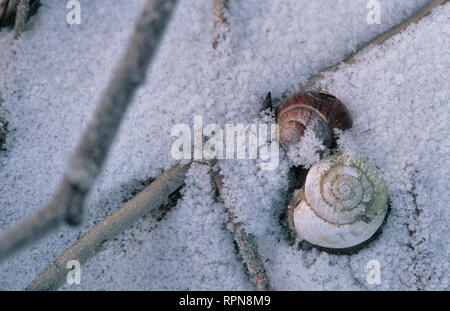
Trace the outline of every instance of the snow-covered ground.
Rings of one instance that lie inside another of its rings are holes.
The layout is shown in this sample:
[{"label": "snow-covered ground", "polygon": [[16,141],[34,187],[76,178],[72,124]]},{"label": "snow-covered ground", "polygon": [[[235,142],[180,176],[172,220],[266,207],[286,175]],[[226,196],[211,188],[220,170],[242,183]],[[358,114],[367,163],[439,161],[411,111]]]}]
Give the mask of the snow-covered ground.
[{"label": "snow-covered ground", "polygon": [[[254,234],[275,289],[450,289],[450,242],[449,181],[450,153],[448,116],[450,47],[449,25],[450,3],[400,34],[366,53],[355,64],[343,66],[338,72],[327,74],[319,86],[338,96],[348,107],[354,119],[354,128],[340,136],[339,147],[342,151],[367,158],[379,168],[387,183],[392,209],[381,236],[355,255],[334,255],[315,249],[300,249],[288,239],[280,222],[289,198],[288,171],[291,163],[281,150],[279,167],[272,171],[261,171],[258,160],[227,160],[220,163],[230,201],[235,203],[238,217],[246,222],[248,231]],[[0,285],[8,289],[23,289],[42,269],[90,228],[119,207],[139,181],[157,176],[176,162],[171,156],[172,126],[178,123],[193,124],[193,115],[202,116],[204,123],[246,123],[252,121],[267,91],[271,91],[275,98],[295,93],[312,76],[343,58],[362,45],[420,10],[428,0],[381,0],[381,25],[369,25],[366,20],[368,0],[262,0],[230,1],[230,24],[225,41],[214,51],[211,44],[213,37],[212,0],[181,0],[146,81],[128,112],[104,170],[88,200],[84,224],[76,229],[65,227],[0,263]],[[58,183],[68,157],[86,125],[105,86],[126,45],[143,0],[92,1],[81,0],[82,24],[67,26],[65,1],[44,1],[39,13],[31,19],[21,38],[11,44],[11,31],[0,31],[0,112],[9,120],[12,131],[0,155],[0,229],[6,229],[45,204]],[[147,217],[106,245],[104,250],[82,266],[81,285],[64,285],[62,289],[255,289],[254,282],[246,273],[234,247],[232,235],[227,229],[222,205],[216,199],[206,166],[195,163],[190,171],[178,205],[160,221]],[[378,259],[382,272],[380,285],[369,285],[366,281],[366,263]]]}]

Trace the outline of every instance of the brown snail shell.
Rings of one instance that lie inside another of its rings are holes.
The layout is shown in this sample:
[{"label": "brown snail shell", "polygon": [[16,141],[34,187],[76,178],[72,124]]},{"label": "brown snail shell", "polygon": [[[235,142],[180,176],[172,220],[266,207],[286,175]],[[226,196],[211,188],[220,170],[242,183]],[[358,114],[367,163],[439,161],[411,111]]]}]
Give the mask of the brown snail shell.
[{"label": "brown snail shell", "polygon": [[310,91],[297,94],[285,100],[278,109],[277,116],[277,120],[280,130],[280,140],[283,146],[287,149],[290,145],[297,144],[301,140],[307,127],[312,126],[318,138],[322,140],[326,146],[330,146],[333,141],[333,129],[336,128],[341,130],[345,130],[351,128],[353,123],[350,114],[344,104],[337,98],[333,95],[322,91],[316,92]]}]

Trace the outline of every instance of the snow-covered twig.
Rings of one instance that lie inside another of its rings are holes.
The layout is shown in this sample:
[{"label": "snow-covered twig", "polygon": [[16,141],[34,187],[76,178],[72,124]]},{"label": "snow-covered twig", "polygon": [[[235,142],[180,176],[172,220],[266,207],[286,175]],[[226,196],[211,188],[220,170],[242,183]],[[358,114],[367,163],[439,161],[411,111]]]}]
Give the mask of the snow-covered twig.
[{"label": "snow-covered twig", "polygon": [[18,38],[18,37],[25,27],[25,24],[28,18],[30,10],[30,0],[19,0],[19,2],[17,6],[17,11],[15,20],[14,33],[14,38]]},{"label": "snow-covered twig", "polygon": [[170,195],[180,188],[184,183],[185,175],[190,165],[189,164],[183,165],[179,164],[165,172],[137,195],[115,212],[98,224],[88,232],[54,261],[49,264],[46,269],[41,272],[38,277],[27,286],[26,290],[55,290],[62,285],[66,277],[67,272],[66,265],[71,260],[78,260],[81,264],[97,253],[101,248],[104,242],[108,241],[128,228],[140,219],[143,215],[147,214],[166,203]]},{"label": "snow-covered twig", "polygon": [[[272,289],[271,285],[261,258],[258,253],[256,242],[254,241],[254,237],[246,232],[242,223],[237,220],[233,207],[227,201],[223,188],[223,182],[221,177],[219,171],[215,169],[211,161],[208,161],[213,179],[215,184],[224,204],[229,224],[241,256],[249,272],[255,279],[258,289],[264,291]],[[214,12],[215,18],[214,25],[214,29],[216,36],[213,42],[213,48],[216,49],[218,45],[225,37],[223,33],[218,29],[220,26],[228,23],[227,19],[225,15],[228,8],[228,0],[214,0]]]},{"label": "snow-covered twig", "polygon": [[220,25],[223,25],[228,23],[227,19],[225,15],[229,8],[229,5],[228,0],[214,0],[214,13],[215,17],[214,22],[214,28],[215,36],[216,36],[213,42],[213,47],[215,50],[220,41],[224,39],[224,34],[218,29]]},{"label": "snow-covered twig", "polygon": [[[258,289],[262,291],[267,291],[273,289],[268,276],[263,262],[259,254],[256,243],[253,236],[247,233],[244,228],[244,224],[238,221],[234,211],[234,207],[229,204],[224,192],[222,178],[219,171],[215,168],[211,161],[209,161],[210,170],[215,184],[224,204],[228,221],[230,225],[241,256],[249,272],[255,279]],[[269,92],[264,100],[259,113],[272,106],[271,93]]]},{"label": "snow-covered twig", "polygon": [[215,183],[226,209],[227,217],[229,223],[239,250],[239,252],[250,273],[255,279],[258,289],[262,291],[272,290],[269,278],[268,278],[264,264],[258,252],[257,246],[253,236],[249,234],[245,231],[243,223],[239,222],[234,212],[233,206],[230,206],[224,193],[223,182],[219,172],[210,164],[211,168],[211,172]]},{"label": "snow-covered twig", "polygon": [[0,151],[2,147],[2,146],[6,140],[6,138],[9,132],[8,127],[8,122],[3,120],[1,114],[0,117]]},{"label": "snow-covered twig", "polygon": [[390,38],[399,33],[405,29],[410,25],[418,22],[425,16],[431,13],[433,9],[446,3],[449,0],[435,0],[432,1],[416,14],[372,40],[360,48],[342,61],[336,64],[326,68],[312,78],[307,83],[303,88],[305,90],[313,88],[316,83],[323,78],[325,73],[330,72],[334,72],[338,70],[341,65],[346,64],[353,64],[360,55],[369,49],[374,46],[383,44],[386,40]]},{"label": "snow-covered twig", "polygon": [[126,53],[102,97],[94,116],[69,162],[61,183],[47,205],[20,223],[0,235],[0,259],[55,228],[65,220],[68,224],[77,225],[81,220],[83,203],[102,167],[127,107],[131,102],[138,86],[144,82],[148,66],[158,46],[163,33],[177,0],[147,0],[139,19]]},{"label": "snow-covered twig", "polygon": [[0,5],[0,28],[2,25],[4,17],[5,18],[9,3],[9,0],[3,0],[2,4],[1,2]]},{"label": "snow-covered twig", "polygon": [[28,19],[37,12],[38,9],[41,5],[40,0],[3,0],[0,4],[0,28],[6,26],[10,27],[14,26],[14,38],[16,38],[20,35],[23,30]]}]

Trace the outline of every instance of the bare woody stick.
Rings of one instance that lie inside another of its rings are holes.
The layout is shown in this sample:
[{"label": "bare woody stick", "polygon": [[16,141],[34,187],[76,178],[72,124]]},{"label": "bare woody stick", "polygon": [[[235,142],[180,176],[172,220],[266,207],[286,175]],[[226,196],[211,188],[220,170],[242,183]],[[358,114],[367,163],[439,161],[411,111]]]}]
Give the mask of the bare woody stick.
[{"label": "bare woody stick", "polygon": [[2,27],[9,26],[7,27],[14,26],[14,38],[17,38],[23,30],[27,21],[30,17],[36,13],[41,5],[40,0],[0,0],[0,28]]},{"label": "bare woody stick", "polygon": [[[255,279],[258,289],[262,291],[266,291],[273,290],[263,262],[259,254],[256,242],[253,236],[249,234],[245,231],[243,223],[239,222],[234,211],[234,207],[229,204],[224,192],[224,188],[222,178],[219,171],[215,169],[211,161],[209,161],[210,170],[215,184],[224,204],[228,221],[230,225],[241,256],[249,272]],[[262,113],[263,111],[272,107],[271,93],[269,91],[258,113]]]},{"label": "bare woody stick", "polygon": [[26,22],[28,18],[30,10],[30,0],[19,0],[17,7],[17,11],[15,21],[14,34],[14,38],[18,38],[18,37],[25,27]]},{"label": "bare woody stick", "polygon": [[313,87],[315,83],[322,79],[325,73],[330,72],[334,72],[338,70],[341,65],[346,64],[351,64],[355,62],[360,55],[374,46],[383,44],[386,40],[401,32],[411,25],[411,24],[419,22],[423,17],[429,15],[433,9],[446,3],[449,0],[435,0],[432,1],[416,14],[372,40],[353,53],[342,61],[323,70],[307,82],[303,89],[309,89]]},{"label": "bare woody stick", "polygon": [[[272,289],[266,270],[260,256],[259,256],[256,243],[253,236],[247,234],[242,223],[237,220],[233,206],[229,205],[224,194],[223,186],[223,182],[221,177],[219,171],[214,169],[211,161],[209,161],[210,169],[214,182],[219,192],[225,207],[228,221],[230,225],[241,256],[249,272],[255,279],[258,289],[264,291]],[[218,26],[228,23],[225,15],[228,9],[228,0],[214,0],[214,16],[215,14],[214,28],[216,36],[213,42],[213,48],[216,49],[218,45],[224,38],[224,34],[218,31]]]},{"label": "bare woody stick", "polygon": [[220,33],[219,29],[217,28],[221,25],[227,24],[228,22],[225,15],[229,8],[228,3],[229,5],[228,0],[214,0],[214,29],[216,36],[213,42],[213,48],[216,49],[220,41],[221,41],[225,38],[223,33]]},{"label": "bare woody stick", "polygon": [[273,290],[266,272],[263,261],[258,253],[257,245],[254,239],[254,237],[246,232],[242,223],[238,221],[234,212],[234,208],[228,204],[226,196],[224,195],[223,182],[219,172],[211,167],[211,171],[214,181],[224,203],[226,210],[228,220],[231,226],[231,228],[241,256],[248,270],[255,280],[259,290],[264,291]]},{"label": "bare woody stick", "polygon": [[4,1],[0,3],[0,27],[1,27],[3,23],[3,19],[5,18],[9,3],[9,0],[2,0]]},{"label": "bare woody stick", "polygon": [[71,225],[77,225],[81,220],[83,203],[102,167],[127,107],[131,102],[137,87],[144,82],[149,64],[156,51],[164,30],[169,20],[177,0],[147,0],[143,10],[139,18],[125,55],[121,61],[100,102],[94,116],[69,162],[61,183],[47,205],[20,223],[0,235],[0,260],[13,252],[60,225],[64,220]]},{"label": "bare woody stick", "polygon": [[184,184],[185,175],[190,165],[188,164],[184,165],[178,164],[160,176],[136,196],[115,212],[98,224],[88,232],[54,261],[49,264],[46,269],[41,272],[38,277],[27,286],[26,290],[57,290],[64,282],[68,271],[65,267],[70,260],[78,260],[81,264],[97,253],[101,248],[104,242],[108,241],[128,228],[142,217],[166,203],[167,203],[169,196]]}]

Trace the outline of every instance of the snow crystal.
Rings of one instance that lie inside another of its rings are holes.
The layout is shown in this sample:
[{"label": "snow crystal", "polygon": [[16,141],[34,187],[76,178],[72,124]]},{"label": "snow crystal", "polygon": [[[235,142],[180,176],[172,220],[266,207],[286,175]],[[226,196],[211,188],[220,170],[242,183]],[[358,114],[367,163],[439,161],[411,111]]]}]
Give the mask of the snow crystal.
[{"label": "snow crystal", "polygon": [[305,131],[299,143],[289,146],[287,153],[287,156],[289,160],[293,165],[302,166],[305,168],[309,168],[318,161],[329,153],[329,150],[324,146],[322,141],[318,138],[315,132],[313,127],[308,126]]}]

